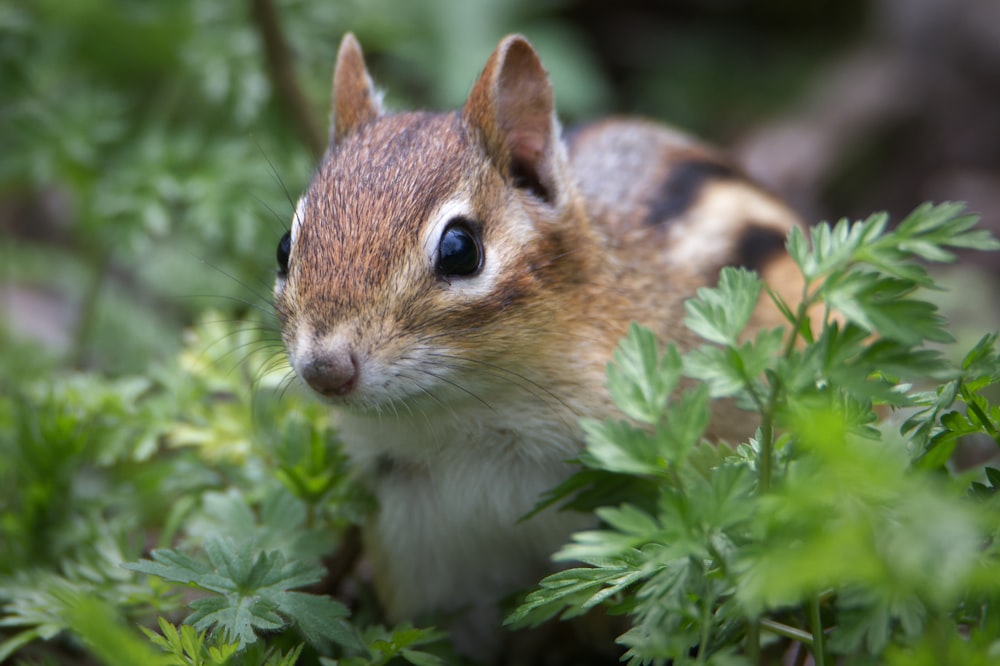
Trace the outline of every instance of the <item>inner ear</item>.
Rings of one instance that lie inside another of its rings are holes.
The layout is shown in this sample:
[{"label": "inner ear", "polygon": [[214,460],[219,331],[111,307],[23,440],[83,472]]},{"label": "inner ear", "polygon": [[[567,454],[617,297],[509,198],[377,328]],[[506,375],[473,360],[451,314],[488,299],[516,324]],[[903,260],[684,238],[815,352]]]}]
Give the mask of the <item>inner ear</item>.
[{"label": "inner ear", "polygon": [[550,200],[550,177],[554,119],[553,94],[549,79],[536,53],[526,41],[520,40],[511,43],[501,66],[496,88],[496,115],[510,150],[510,174],[516,186],[529,190],[546,201]]},{"label": "inner ear", "polygon": [[535,51],[524,38],[516,35],[505,38],[494,52],[473,88],[465,107],[466,116],[482,130],[490,156],[497,165],[505,171],[513,184],[549,202],[555,200],[557,158],[559,136],[554,111],[553,92],[548,76]]},{"label": "inner ear", "polygon": [[515,187],[526,190],[545,201],[551,203],[552,199],[551,193],[539,168],[544,157],[544,148],[535,150],[530,139],[522,142],[515,142],[513,146],[509,169],[509,175]]}]

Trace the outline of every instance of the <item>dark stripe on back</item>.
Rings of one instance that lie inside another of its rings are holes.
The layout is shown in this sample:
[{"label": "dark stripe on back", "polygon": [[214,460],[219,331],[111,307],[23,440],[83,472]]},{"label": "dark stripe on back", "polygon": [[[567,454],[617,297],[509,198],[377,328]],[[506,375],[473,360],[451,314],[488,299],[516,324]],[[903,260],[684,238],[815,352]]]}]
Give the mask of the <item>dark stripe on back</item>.
[{"label": "dark stripe on back", "polygon": [[753,226],[749,226],[743,231],[734,260],[734,264],[751,270],[760,271],[766,264],[769,259],[775,255],[784,252],[786,235],[780,231],[772,228]]},{"label": "dark stripe on back", "polygon": [[738,174],[733,168],[720,162],[692,159],[678,164],[671,171],[663,188],[653,194],[648,203],[648,211],[645,222],[651,225],[665,223],[681,215],[689,209],[698,198],[704,185],[711,181],[737,178]]}]

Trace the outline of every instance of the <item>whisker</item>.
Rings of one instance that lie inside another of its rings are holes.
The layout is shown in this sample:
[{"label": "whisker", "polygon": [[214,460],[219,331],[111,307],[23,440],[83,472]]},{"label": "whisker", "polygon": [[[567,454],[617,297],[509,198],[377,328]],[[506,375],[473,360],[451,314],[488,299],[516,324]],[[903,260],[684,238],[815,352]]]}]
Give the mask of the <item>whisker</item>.
[{"label": "whisker", "polygon": [[255,201],[268,211],[281,225],[284,231],[289,231],[289,228],[285,221],[285,218],[280,215],[273,209],[262,199],[256,196],[254,196]]},{"label": "whisker", "polygon": [[[569,427],[574,427],[574,421],[566,416],[568,414],[579,418],[579,413],[555,393],[541,384],[513,370],[482,361],[445,354],[437,354],[433,353],[430,355],[462,362],[449,364],[447,367],[462,369],[462,363],[475,364],[480,370],[525,392],[538,400],[543,405],[565,425]],[[468,366],[464,366],[467,371]],[[564,409],[559,409],[560,405]]]},{"label": "whisker", "polygon": [[[396,376],[406,380],[410,382],[418,389],[441,408],[451,411],[453,415],[457,416],[453,405],[444,401],[421,384],[418,380],[407,373],[403,372],[399,372]],[[425,412],[424,417],[429,419]]]},{"label": "whisker", "polygon": [[179,297],[185,299],[210,299],[224,301],[231,301],[251,308],[265,315],[274,316],[274,310],[269,301],[265,301],[267,307],[239,297],[219,294],[186,294]]},{"label": "whisker", "polygon": [[[409,381],[428,397],[431,400],[442,408],[448,410],[455,416],[457,416],[453,406],[443,401],[426,388],[416,379],[404,373],[400,373],[396,376]],[[441,439],[437,430],[437,424],[426,411],[420,411],[429,429],[434,435],[435,440]]]},{"label": "whisker", "polygon": [[292,210],[294,211],[296,207],[295,201],[273,163],[258,141],[254,137],[254,142],[264,160],[267,164],[275,180],[284,193],[285,196]]},{"label": "whisker", "polygon": [[[261,334],[265,333],[269,334],[275,332],[274,330],[263,326],[248,326],[237,328],[232,328],[203,348],[199,354],[199,358],[206,357],[214,347],[235,337],[250,335],[255,336],[251,339],[225,353],[215,361],[221,360],[233,351],[251,345],[259,344],[273,346],[280,343],[279,338],[264,338]],[[218,320],[205,323],[220,323],[232,325],[251,323],[244,320]]]},{"label": "whisker", "polygon": [[416,368],[417,371],[427,375],[452,386],[465,393],[492,411],[496,411],[493,406],[488,403],[481,397],[460,384],[448,378],[433,372],[425,368]]},{"label": "whisker", "polygon": [[287,392],[298,376],[292,367],[290,367],[284,378],[278,382],[278,396],[279,400],[285,400]]},{"label": "whisker", "polygon": [[[460,356],[434,352],[427,354],[434,357],[443,358],[464,363],[470,363],[495,371],[491,374],[498,377],[497,373],[502,373],[527,384],[537,389],[553,399],[572,413],[573,409],[569,405],[550,389],[522,374],[508,368],[477,359],[460,357]],[[541,398],[538,394],[531,392],[535,396]],[[518,383],[511,380],[511,383]]]},{"label": "whisker", "polygon": [[[531,327],[518,325],[516,330],[520,331],[544,333],[570,339],[601,344],[605,342],[605,338],[598,334],[584,334],[578,331],[540,326]],[[441,339],[455,338],[456,334],[454,330],[447,330],[439,333],[425,334],[421,337],[421,342],[429,342]],[[473,326],[462,329],[462,335],[467,336],[477,334],[490,335],[491,331],[486,327]],[[428,319],[420,323],[424,326],[432,327],[448,315],[444,314],[437,318]]]},{"label": "whisker", "polygon": [[190,257],[226,277],[255,297],[260,302],[267,303],[271,303],[271,286],[270,282],[259,281],[258,287],[264,290],[263,292],[259,291],[243,280],[231,273],[201,257],[188,251]]}]

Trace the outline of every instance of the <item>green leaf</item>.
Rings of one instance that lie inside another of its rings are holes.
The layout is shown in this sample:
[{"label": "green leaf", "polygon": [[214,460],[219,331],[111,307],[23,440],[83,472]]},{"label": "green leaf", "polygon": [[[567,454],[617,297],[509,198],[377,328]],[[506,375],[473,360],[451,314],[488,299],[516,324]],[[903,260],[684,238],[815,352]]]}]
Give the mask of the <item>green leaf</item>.
[{"label": "green leaf", "polygon": [[853,272],[826,281],[820,290],[829,305],[853,322],[883,337],[899,341],[905,344],[918,345],[927,340],[939,342],[951,342],[953,337],[943,329],[944,319],[937,314],[937,307],[927,302],[908,297],[915,287],[912,282],[894,278],[880,277],[877,273]]},{"label": "green leaf", "polygon": [[108,666],[133,666],[137,664],[147,664],[151,666],[165,666],[169,663],[167,657],[152,650],[146,641],[125,624],[110,605],[102,600],[91,597],[83,596],[68,601],[67,619],[70,629],[79,636],[100,661]]},{"label": "green leaf", "polygon": [[[211,567],[205,563],[173,550],[167,549],[156,549],[151,552],[152,561],[148,560],[122,564],[123,567],[137,572],[160,577],[172,581],[182,583],[194,583],[214,591],[227,591],[224,579],[211,576]],[[209,587],[205,583],[206,579],[220,588]],[[216,581],[223,583],[221,588]]]},{"label": "green leaf", "polygon": [[681,363],[679,354],[673,345],[668,346],[661,356],[660,345],[650,330],[632,323],[627,334],[613,354],[613,362],[607,367],[608,387],[613,401],[625,414],[643,423],[652,424],[657,422],[667,400],[679,381]]},{"label": "green leaf", "polygon": [[637,538],[643,542],[651,540],[660,533],[660,527],[656,520],[646,512],[630,505],[623,505],[619,507],[606,507],[599,509],[596,513],[608,526],[626,535]]},{"label": "green leaf", "polygon": [[804,233],[799,226],[794,226],[790,232],[786,244],[786,248],[790,256],[797,265],[802,273],[808,278],[809,273],[806,269],[807,264],[812,261],[810,254],[810,245],[807,241]]},{"label": "green leaf", "polygon": [[529,593],[520,606],[506,618],[504,624],[516,628],[536,626],[558,615],[565,619],[576,616],[605,601],[611,596],[630,587],[645,575],[639,568],[634,566],[638,561],[635,556],[626,560],[620,560],[616,563],[609,561],[598,567],[568,569],[548,576],[539,583],[539,589]]},{"label": "green leaf", "polygon": [[696,298],[685,302],[686,317],[684,323],[691,330],[707,341],[723,345],[737,346],[739,336],[749,321],[759,299],[762,283],[754,272],[743,269],[728,267],[722,269],[717,286],[713,288],[698,288]]},{"label": "green leaf", "polygon": [[199,630],[205,630],[218,626],[226,641],[237,641],[241,648],[254,643],[258,640],[257,631],[267,632],[281,629],[288,624],[276,611],[277,605],[269,601],[255,596],[247,597],[240,596],[232,598],[214,597],[194,600],[189,605],[196,611],[185,620]]},{"label": "green leaf", "polygon": [[612,472],[630,474],[662,474],[666,468],[666,460],[660,456],[659,448],[652,435],[624,421],[608,421],[602,422],[586,419],[581,421],[588,449],[579,457],[587,466]]},{"label": "green leaf", "polygon": [[326,596],[291,591],[278,593],[274,598],[281,613],[290,617],[306,641],[319,649],[328,649],[331,641],[343,647],[354,650],[362,650],[363,646],[354,628],[343,620],[349,616],[349,611],[344,605]]},{"label": "green leaf", "polygon": [[784,333],[783,329],[761,330],[754,340],[738,346],[722,348],[705,345],[688,353],[684,358],[684,372],[689,376],[707,383],[713,398],[734,396],[751,389],[754,381],[762,375],[764,370],[777,362],[777,356],[783,345]]},{"label": "green leaf", "polygon": [[258,632],[276,630],[294,623],[310,643],[325,645],[331,640],[348,646],[357,647],[357,639],[341,621],[347,614],[346,608],[329,598],[287,591],[317,582],[323,576],[323,569],[296,561],[288,561],[280,551],[255,552],[249,543],[239,548],[230,540],[210,539],[204,544],[209,565],[172,550],[157,550],[152,552],[153,561],[144,560],[126,565],[129,569],[182,583],[194,585],[220,595],[194,600],[189,604],[194,611],[185,621],[200,629],[217,628],[228,640],[237,642],[241,649],[256,641]]},{"label": "green leaf", "polygon": [[738,356],[732,352],[732,348],[722,348],[708,345],[704,345],[691,351],[684,358],[684,371],[686,375],[704,382],[709,389],[712,398],[719,398],[735,396],[747,390],[747,377],[742,373]]},{"label": "green leaf", "polygon": [[443,659],[435,655],[420,651],[409,649],[403,649],[399,653],[404,659],[415,666],[440,666],[445,663]]},{"label": "green leaf", "polygon": [[560,508],[564,510],[573,510],[583,512],[592,512],[596,507],[618,504],[627,500],[643,504],[651,503],[658,491],[656,482],[631,475],[614,473],[601,469],[582,469],[554,488],[546,492],[529,514],[520,520],[526,520],[554,504],[566,500]]},{"label": "green leaf", "polygon": [[16,652],[23,647],[41,637],[41,632],[37,629],[28,629],[12,635],[0,644],[0,663],[4,662]]},{"label": "green leaf", "polygon": [[674,465],[681,464],[702,438],[708,426],[710,417],[709,400],[709,391],[707,385],[701,384],[690,390],[683,393],[677,403],[669,406],[664,420],[656,430],[654,441],[658,457]]},{"label": "green leaf", "polygon": [[832,228],[826,223],[814,226],[810,231],[812,251],[798,262],[806,278],[811,282],[831,272],[845,268],[854,260],[858,251],[883,234],[888,222],[888,215],[884,213],[877,213],[862,221],[851,224],[847,219],[842,219]]},{"label": "green leaf", "polygon": [[[435,660],[436,656],[413,648],[433,644],[442,640],[447,635],[436,630],[428,628],[415,628],[408,624],[403,624],[390,631],[380,626],[370,626],[364,631],[363,639],[371,659],[361,660],[343,659],[345,663],[356,664],[360,666],[364,664],[372,665],[385,664],[395,657],[402,657],[404,652],[418,660]],[[328,661],[323,659],[324,665]]]}]

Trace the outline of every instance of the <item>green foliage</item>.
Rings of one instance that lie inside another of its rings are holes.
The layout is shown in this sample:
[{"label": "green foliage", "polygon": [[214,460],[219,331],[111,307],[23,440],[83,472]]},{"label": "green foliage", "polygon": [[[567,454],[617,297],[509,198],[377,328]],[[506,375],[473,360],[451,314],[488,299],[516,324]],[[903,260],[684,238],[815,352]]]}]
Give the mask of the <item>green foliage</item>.
[{"label": "green foliage", "polygon": [[[515,627],[604,609],[629,616],[629,629],[618,638],[632,663],[760,663],[760,651],[775,637],[802,642],[821,661],[928,663],[950,654],[966,663],[988,663],[998,649],[994,616],[1000,593],[1000,471],[956,472],[949,461],[962,438],[975,433],[997,441],[1000,411],[985,393],[1000,380],[996,334],[987,335],[953,365],[930,343],[946,337],[933,309],[919,298],[928,274],[905,263],[966,242],[973,231],[955,206],[921,208],[895,232],[873,219],[814,231],[815,250],[800,247],[795,254],[806,275],[803,304],[784,308],[793,334],[768,329],[747,340],[742,332],[762,284],[747,271],[726,269],[716,287],[702,290],[688,307],[688,322],[707,342],[683,354],[633,324],[608,368],[608,386],[623,417],[581,422],[587,441],[580,472],[547,499],[596,512],[602,527],[577,534],[556,556],[575,565],[543,580],[508,620]],[[223,664],[250,666],[302,663],[386,664],[398,660],[421,666],[454,660],[441,646],[447,636],[430,628],[384,627],[309,588],[324,575],[322,559],[370,507],[370,500],[352,482],[324,409],[284,397],[288,372],[272,355],[256,323],[230,324],[210,312],[186,337],[186,345],[173,364],[161,364],[142,378],[73,373],[60,382],[25,381],[0,395],[2,539],[0,657],[11,657],[42,642],[72,641],[106,663]],[[707,442],[712,400],[719,398],[759,413],[757,436],[732,449]],[[885,332],[870,315],[888,278],[893,298],[912,302]],[[826,305],[829,294],[855,305],[836,317]],[[900,410],[901,418],[882,421],[875,408]],[[931,316],[922,328],[906,320]],[[142,544],[158,544],[144,558]]]},{"label": "green foliage", "polygon": [[[366,647],[366,653],[360,656],[348,657],[335,663],[347,666],[383,666],[398,657],[415,666],[439,666],[445,662],[439,655],[420,648],[440,642],[446,636],[441,632],[431,629],[420,629],[404,624],[390,631],[378,625],[366,628],[363,637]],[[320,661],[325,666],[334,666],[334,661],[325,658]]]},{"label": "green foliage", "polygon": [[[275,245],[292,214],[295,199],[307,184],[322,146],[302,143],[300,126],[272,74],[251,2],[180,0],[157,4],[139,0],[97,0],[68,4],[51,0],[11,0],[0,9],[0,197],[26,229],[3,252],[1,278],[59,290],[59,307],[78,314],[61,355],[72,365],[107,368],[116,373],[136,372],[153,359],[168,359],[179,349],[177,332],[208,304],[232,314],[266,306]],[[562,110],[574,114],[597,107],[607,95],[590,51],[571,29],[554,27],[534,18],[537,3],[484,0],[463,4],[433,0],[402,5],[390,1],[327,3],[273,0],[279,30],[295,55],[293,71],[321,141],[329,111],[329,84],[337,41],[349,29],[359,34],[380,84],[399,96],[397,105],[454,108],[464,99],[470,79],[504,32],[518,30],[533,34],[553,70],[567,84],[560,87]]]},{"label": "green foliage", "polygon": [[126,564],[126,568],[175,582],[189,585],[216,595],[197,599],[189,604],[196,611],[185,620],[197,629],[217,628],[227,643],[234,643],[240,649],[257,641],[259,632],[274,631],[292,625],[312,644],[324,648],[330,639],[351,647],[358,645],[349,628],[342,620],[350,613],[345,607],[329,598],[297,592],[291,590],[318,582],[324,573],[321,567],[309,566],[299,561],[288,561],[280,551],[254,552],[248,545],[238,549],[232,542],[213,539],[205,542],[206,563],[170,549],[154,550],[151,555],[153,559]]},{"label": "green foliage", "polygon": [[[154,369],[149,377],[112,379],[77,373],[58,384],[30,380],[0,395],[0,456],[5,484],[1,487],[0,660],[38,641],[59,641],[69,635],[106,663],[278,665],[324,656],[355,659],[355,663],[383,663],[396,654],[419,661],[424,652],[417,647],[440,637],[406,627],[365,635],[347,620],[349,610],[329,597],[301,590],[323,578],[322,558],[337,548],[338,536],[364,514],[371,502],[349,479],[324,408],[281,398],[288,371],[275,365],[253,324],[224,324],[211,312],[187,337],[188,346],[173,364]],[[158,615],[161,633],[136,631],[133,623]],[[141,543],[161,544],[142,560]],[[179,629],[170,618],[183,619],[185,604],[191,611]]]},{"label": "green foliage", "polygon": [[[435,664],[454,661],[434,629],[378,626],[363,590],[356,614],[305,586],[323,573],[323,559],[372,506],[353,482],[323,407],[284,396],[291,382],[267,303],[276,242],[316,161],[272,82],[249,2],[13,0],[0,5],[0,193],[5,219],[0,255],[2,285],[50,296],[69,323],[42,322],[66,339],[44,348],[15,334],[22,312],[0,325],[0,661],[256,666],[301,664]],[[709,343],[683,355],[634,326],[609,368],[609,389],[624,416],[607,422],[585,421],[584,470],[547,498],[599,514],[603,528],[580,534],[559,556],[584,564],[545,579],[511,620],[522,625],[605,606],[630,616],[632,627],[620,639],[634,661],[733,664],[755,660],[762,633],[792,638],[857,664],[879,659],[889,664],[992,663],[998,654],[997,565],[1000,472],[952,470],[952,453],[971,434],[998,440],[1000,412],[987,393],[1000,377],[995,335],[987,335],[954,367],[931,342],[949,341],[943,320],[916,289],[936,286],[917,259],[948,261],[954,248],[997,246],[956,206],[926,206],[889,231],[885,215],[792,235],[788,245],[808,279],[804,307],[786,311],[790,330],[740,335],[762,285],[748,272],[730,271],[689,305],[687,324]],[[455,106],[500,34],[522,30],[538,47],[554,78],[563,117],[591,116],[604,107],[651,108],[680,88],[702,97],[701,109],[671,98],[667,118],[698,123],[744,105],[716,103],[734,87],[718,83],[721,71],[745,87],[745,49],[736,42],[699,47],[685,34],[646,41],[670,45],[670,85],[632,81],[636,104],[614,98],[582,35],[557,19],[565,3],[510,2],[324,3],[275,0],[311,112],[325,118],[334,48],[346,28],[359,34],[375,74],[395,106]],[[702,442],[712,399],[727,398],[762,415],[758,436],[730,451]],[[805,80],[806,69],[780,53],[782,77]],[[872,405],[901,410],[902,429],[881,422]],[[776,86],[754,86],[772,105]]]},{"label": "green foliage", "polygon": [[[886,216],[815,227],[808,245],[804,233],[793,231],[787,246],[805,277],[802,301],[794,311],[779,301],[792,333],[764,330],[745,343],[742,333],[762,287],[754,275],[724,268],[718,284],[687,303],[687,326],[708,343],[682,356],[671,344],[660,350],[649,332],[633,325],[608,371],[612,399],[631,420],[585,421],[587,448],[579,460],[587,468],[555,493],[570,505],[582,494],[612,500],[596,510],[603,527],[579,533],[555,558],[583,564],[546,577],[507,620],[513,626],[536,625],[557,615],[567,619],[600,606],[631,616],[631,628],[618,638],[630,663],[758,664],[764,632],[804,643],[818,665],[841,658],[857,663],[990,663],[1000,649],[993,617],[1000,606],[1000,562],[996,547],[999,472],[986,470],[989,486],[948,470],[948,461],[960,437],[982,433],[997,441],[999,411],[982,392],[1000,381],[996,334],[986,335],[956,368],[926,344],[951,340],[934,308],[916,290],[935,285],[918,260],[949,261],[954,247],[999,248],[999,243],[978,229],[960,205],[922,206],[890,232]],[[759,413],[758,436],[733,451],[704,440],[709,397],[728,397]],[[877,406],[909,409],[901,427],[878,422]],[[678,394],[675,390],[684,374],[703,382]],[[623,476],[634,478],[642,492],[621,494]],[[916,388],[934,379],[944,382],[935,389]]]},{"label": "green foliage", "polygon": [[157,633],[145,627],[141,627],[142,631],[152,643],[173,657],[166,662],[174,666],[224,666],[240,647],[235,643],[225,643],[220,646],[206,644],[206,632],[199,632],[190,625],[183,625],[179,628],[160,617],[158,623],[161,633]]}]

